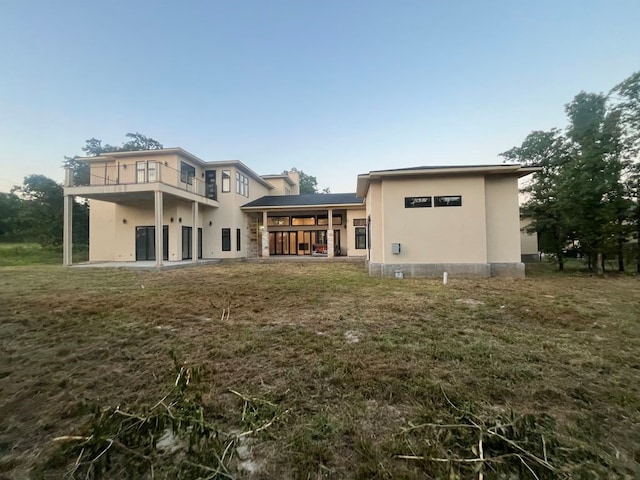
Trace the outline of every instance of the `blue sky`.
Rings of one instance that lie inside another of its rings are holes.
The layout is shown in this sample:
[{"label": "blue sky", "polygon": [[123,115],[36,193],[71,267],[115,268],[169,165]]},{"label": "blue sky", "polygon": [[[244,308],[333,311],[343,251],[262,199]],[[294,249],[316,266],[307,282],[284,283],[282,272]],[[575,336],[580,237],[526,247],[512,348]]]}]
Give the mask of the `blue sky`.
[{"label": "blue sky", "polygon": [[119,145],[127,132],[141,132],[168,146],[180,146],[205,160],[239,159],[261,174],[278,173],[293,166],[317,177],[320,187],[330,187],[332,192],[355,191],[356,174],[381,169],[427,165],[500,163],[499,153],[521,142],[531,130],[565,126],[563,106],[582,90],[605,92],[640,68],[640,4],[637,0],[497,1],[362,0],[271,1],[64,1],[0,0],[0,191],[7,191],[30,173],[40,173],[61,181],[63,156],[79,154],[86,139],[94,137]]}]

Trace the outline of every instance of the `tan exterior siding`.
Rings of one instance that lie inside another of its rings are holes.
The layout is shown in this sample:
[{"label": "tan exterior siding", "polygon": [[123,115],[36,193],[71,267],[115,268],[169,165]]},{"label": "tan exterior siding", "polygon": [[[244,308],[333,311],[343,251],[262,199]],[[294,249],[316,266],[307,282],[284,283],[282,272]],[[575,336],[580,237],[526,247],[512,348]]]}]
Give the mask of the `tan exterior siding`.
[{"label": "tan exterior siding", "polygon": [[489,176],[485,178],[486,192],[487,258],[488,263],[521,262],[519,226],[519,211],[517,178],[510,176]]},{"label": "tan exterior siding", "polygon": [[[342,229],[346,234],[346,243],[343,239],[344,244],[342,254],[345,254],[350,257],[366,257],[367,253],[367,249],[356,249],[356,243],[355,232],[356,228],[353,224],[353,219],[364,219],[366,223],[366,208],[360,209],[352,209],[346,210],[346,230]],[[366,232],[366,226],[364,226],[365,230]]]},{"label": "tan exterior siding", "polygon": [[[484,179],[480,177],[447,178],[436,177],[417,179],[390,179],[382,182],[382,221],[384,228],[381,243],[372,247],[374,251],[382,250],[382,263],[487,263],[487,258],[485,220],[485,202]],[[462,207],[404,208],[404,197],[439,196],[450,195],[462,195]],[[401,243],[401,254],[392,254],[392,243]]]}]

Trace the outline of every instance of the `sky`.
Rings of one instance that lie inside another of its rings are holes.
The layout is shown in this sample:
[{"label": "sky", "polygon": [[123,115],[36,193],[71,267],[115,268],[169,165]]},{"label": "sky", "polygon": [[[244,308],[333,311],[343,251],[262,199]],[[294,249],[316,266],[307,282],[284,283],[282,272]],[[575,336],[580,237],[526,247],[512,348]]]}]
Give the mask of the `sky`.
[{"label": "sky", "polygon": [[99,1],[0,0],[0,191],[8,191],[30,174],[42,174],[61,182],[65,174],[61,166],[65,156],[81,155],[86,140],[93,137],[117,146],[125,141],[126,132],[138,132],[160,141],[165,147],[181,147],[206,161],[239,159],[259,174],[279,173],[294,167],[316,177],[320,188],[329,187],[332,193],[355,191],[356,175],[374,170],[429,165],[501,163],[499,153],[521,143],[530,131],[566,126],[564,107],[579,91],[606,92],[640,68],[640,2],[636,0],[437,1],[433,0],[355,0]]}]

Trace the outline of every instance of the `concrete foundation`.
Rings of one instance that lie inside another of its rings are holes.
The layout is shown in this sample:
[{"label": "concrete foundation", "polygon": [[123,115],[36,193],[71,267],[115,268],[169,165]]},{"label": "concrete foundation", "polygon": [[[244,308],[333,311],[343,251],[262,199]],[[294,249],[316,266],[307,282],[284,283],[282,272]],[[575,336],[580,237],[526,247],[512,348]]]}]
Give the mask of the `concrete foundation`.
[{"label": "concrete foundation", "polygon": [[525,274],[524,264],[519,262],[515,263],[500,263],[486,264],[464,263],[436,264],[382,264],[367,262],[366,265],[370,276],[392,278],[396,278],[396,272],[402,272],[404,278],[435,278],[442,277],[443,273],[447,272],[450,278],[483,278],[494,276],[517,278],[524,278]]}]

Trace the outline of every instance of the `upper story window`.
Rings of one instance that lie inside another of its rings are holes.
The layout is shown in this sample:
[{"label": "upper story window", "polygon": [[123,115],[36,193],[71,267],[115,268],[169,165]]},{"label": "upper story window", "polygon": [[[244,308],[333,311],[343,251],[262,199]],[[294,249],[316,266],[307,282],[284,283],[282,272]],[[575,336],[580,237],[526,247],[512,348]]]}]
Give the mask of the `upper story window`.
[{"label": "upper story window", "polygon": [[[324,215],[318,215],[317,220],[317,225],[323,226],[324,225],[328,225],[328,216]],[[341,225],[342,223],[342,216],[340,215],[335,215],[333,216],[332,217],[332,225]]]},{"label": "upper story window", "polygon": [[312,215],[308,215],[310,216],[304,216],[292,217],[291,224],[291,225],[296,226],[311,226],[316,225],[316,217]]},{"label": "upper story window", "polygon": [[290,217],[286,216],[269,216],[267,219],[267,225],[270,226],[286,226],[290,225]]},{"label": "upper story window", "polygon": [[249,198],[249,182],[248,177],[241,173],[236,171],[236,193]]},{"label": "upper story window", "polygon": [[226,193],[230,192],[230,185],[231,179],[230,170],[222,170],[222,193]]},{"label": "upper story window", "polygon": [[181,182],[185,183],[190,185],[193,184],[193,180],[196,172],[194,167],[184,162],[181,162],[180,175]]},{"label": "upper story window", "polygon": [[156,168],[156,161],[140,161],[136,163],[136,183],[142,183],[153,182],[157,181]]}]

